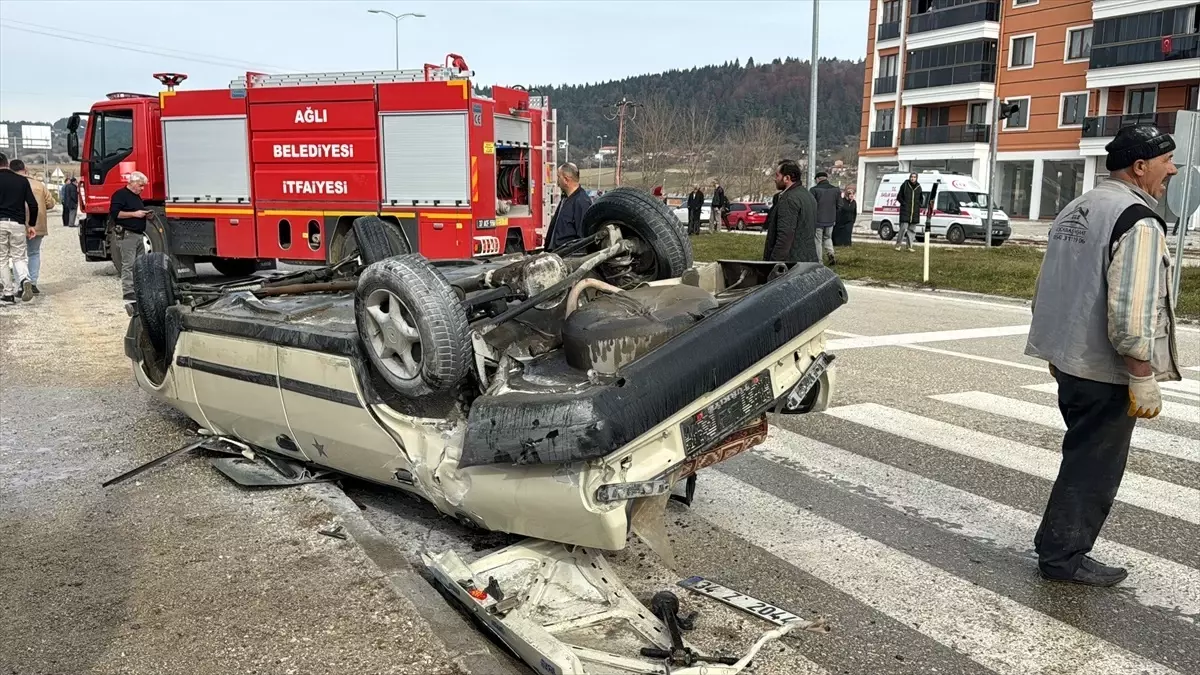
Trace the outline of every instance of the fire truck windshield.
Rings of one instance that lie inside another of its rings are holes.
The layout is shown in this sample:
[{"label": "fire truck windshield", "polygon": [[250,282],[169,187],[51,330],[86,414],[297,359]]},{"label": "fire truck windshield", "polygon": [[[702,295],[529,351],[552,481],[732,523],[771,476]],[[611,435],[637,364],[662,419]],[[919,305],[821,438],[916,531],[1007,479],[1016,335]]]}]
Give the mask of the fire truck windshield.
[{"label": "fire truck windshield", "polygon": [[101,112],[93,115],[88,126],[91,136],[91,160],[105,162],[121,159],[131,153],[133,146],[133,111],[129,109],[116,109]]}]

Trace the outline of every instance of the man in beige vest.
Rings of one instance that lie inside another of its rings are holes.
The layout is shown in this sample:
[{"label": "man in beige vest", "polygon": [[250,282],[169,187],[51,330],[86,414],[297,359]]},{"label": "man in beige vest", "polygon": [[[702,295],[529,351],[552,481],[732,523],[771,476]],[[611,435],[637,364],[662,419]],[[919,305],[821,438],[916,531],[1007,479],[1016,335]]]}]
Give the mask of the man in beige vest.
[{"label": "man in beige vest", "polygon": [[35,236],[27,240],[28,272],[33,294],[39,294],[38,282],[40,269],[40,249],[43,238],[48,234],[47,221],[47,212],[56,205],[56,201],[52,193],[43,182],[29,176],[25,165],[22,160],[17,159],[10,162],[10,169],[28,179],[35,198],[38,204],[38,211],[36,220],[34,224]]}]

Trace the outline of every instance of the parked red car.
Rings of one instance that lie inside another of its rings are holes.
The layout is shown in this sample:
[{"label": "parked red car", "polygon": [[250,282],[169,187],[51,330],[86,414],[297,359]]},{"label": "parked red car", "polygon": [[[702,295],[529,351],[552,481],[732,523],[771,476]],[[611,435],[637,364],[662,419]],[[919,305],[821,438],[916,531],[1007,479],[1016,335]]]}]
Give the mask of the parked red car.
[{"label": "parked red car", "polygon": [[756,202],[734,202],[729,205],[727,214],[724,219],[726,228],[731,229],[743,230],[748,227],[762,229],[766,222],[768,213],[770,208],[768,204]]}]

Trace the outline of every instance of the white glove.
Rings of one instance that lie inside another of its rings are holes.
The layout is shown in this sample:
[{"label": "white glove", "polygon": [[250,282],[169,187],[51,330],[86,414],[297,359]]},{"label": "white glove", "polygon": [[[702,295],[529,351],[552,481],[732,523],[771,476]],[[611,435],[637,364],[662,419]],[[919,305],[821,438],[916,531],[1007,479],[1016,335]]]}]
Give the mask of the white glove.
[{"label": "white glove", "polygon": [[1128,411],[1129,416],[1148,419],[1154,418],[1161,412],[1162,402],[1160,387],[1153,375],[1143,376],[1136,376],[1130,375],[1128,389],[1130,403]]}]

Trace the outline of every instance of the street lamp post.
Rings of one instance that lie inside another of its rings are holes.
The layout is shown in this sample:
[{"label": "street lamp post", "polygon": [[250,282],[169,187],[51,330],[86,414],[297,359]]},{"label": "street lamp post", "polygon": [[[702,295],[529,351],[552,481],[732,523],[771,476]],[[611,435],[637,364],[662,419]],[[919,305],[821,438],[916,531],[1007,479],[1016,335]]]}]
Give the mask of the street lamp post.
[{"label": "street lamp post", "polygon": [[373,9],[369,9],[367,13],[385,15],[390,17],[394,20],[395,28],[395,70],[400,70],[399,26],[400,20],[407,17],[425,18],[425,15],[421,13],[413,13],[395,14],[386,10]]}]

